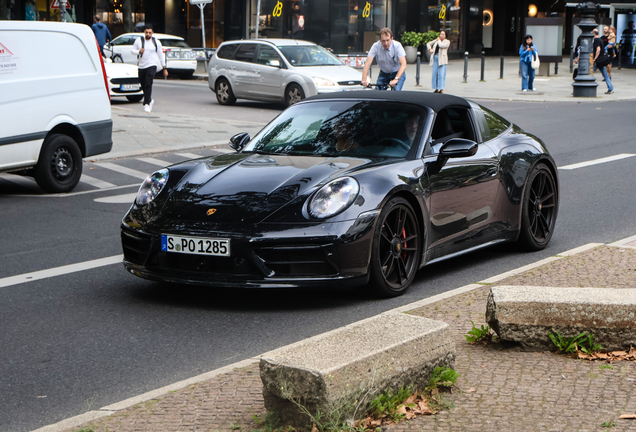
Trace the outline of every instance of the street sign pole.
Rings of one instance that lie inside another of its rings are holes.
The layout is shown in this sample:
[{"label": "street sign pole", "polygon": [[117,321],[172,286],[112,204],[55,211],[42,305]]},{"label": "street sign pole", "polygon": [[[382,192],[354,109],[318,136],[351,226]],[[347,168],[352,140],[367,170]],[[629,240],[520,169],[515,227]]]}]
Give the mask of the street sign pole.
[{"label": "street sign pole", "polygon": [[59,4],[60,20],[62,22],[66,22],[66,0],[59,0]]},{"label": "street sign pole", "polygon": [[207,4],[212,3],[213,0],[191,0],[189,4],[195,4],[199,7],[200,11],[201,26],[202,36],[202,47],[204,48],[205,58],[205,65],[206,73],[208,68],[207,51],[205,50],[206,46],[205,30],[204,19],[204,9]]},{"label": "street sign pole", "polygon": [[255,35],[255,39],[258,39],[259,26],[260,16],[260,12],[261,0],[257,0],[256,18]]}]

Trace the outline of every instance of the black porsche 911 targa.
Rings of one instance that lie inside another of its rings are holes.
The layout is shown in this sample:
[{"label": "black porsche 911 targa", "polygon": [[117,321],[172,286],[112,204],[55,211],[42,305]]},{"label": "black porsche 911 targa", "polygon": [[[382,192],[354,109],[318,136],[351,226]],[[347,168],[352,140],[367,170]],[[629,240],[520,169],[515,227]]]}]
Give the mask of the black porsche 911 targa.
[{"label": "black porsche 911 targa", "polygon": [[516,242],[528,251],[544,249],[553,235],[560,200],[556,164],[542,141],[482,106],[452,95],[417,92],[359,91],[311,97],[288,108],[251,139],[246,133],[233,136],[230,144],[237,152],[192,160],[157,171],[144,181],[133,205],[124,218],[121,229],[125,268],[135,275],[152,280],[237,288],[275,287],[280,288],[366,285],[382,296],[399,296],[409,287],[418,269],[428,264],[502,242]]}]

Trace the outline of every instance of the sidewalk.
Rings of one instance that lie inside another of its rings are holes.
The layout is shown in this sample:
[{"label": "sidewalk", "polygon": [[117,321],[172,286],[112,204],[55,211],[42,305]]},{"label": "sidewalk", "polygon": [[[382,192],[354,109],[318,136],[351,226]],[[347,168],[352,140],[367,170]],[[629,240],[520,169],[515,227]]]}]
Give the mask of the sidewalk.
[{"label": "sidewalk", "polygon": [[[636,420],[620,420],[619,415],[636,413],[636,362],[618,362],[611,365],[572,359],[549,352],[522,352],[517,348],[496,344],[488,346],[467,344],[464,336],[471,327],[470,319],[478,325],[484,324],[487,295],[492,285],[526,285],[560,287],[636,288],[636,236],[620,242],[608,245],[592,244],[543,260],[537,263],[400,308],[400,311],[447,322],[454,331],[457,349],[456,369],[461,375],[454,392],[447,397],[454,407],[432,416],[421,417],[385,428],[389,432],[456,431],[602,431],[601,423],[615,421],[616,425],[611,431],[636,431]],[[41,428],[38,432],[64,431],[105,432],[154,431],[251,431],[259,428],[253,416],[263,420],[265,416],[257,357],[135,398],[94,411],[59,424]]]}]

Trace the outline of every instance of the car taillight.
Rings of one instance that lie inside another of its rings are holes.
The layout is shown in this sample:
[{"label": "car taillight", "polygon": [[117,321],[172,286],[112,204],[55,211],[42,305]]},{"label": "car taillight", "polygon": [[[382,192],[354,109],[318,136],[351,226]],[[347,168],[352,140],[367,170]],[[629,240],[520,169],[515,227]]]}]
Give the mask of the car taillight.
[{"label": "car taillight", "polygon": [[170,49],[162,48],[162,52],[165,53],[170,51]]},{"label": "car taillight", "polygon": [[107,75],[105,69],[104,63],[102,55],[101,50],[98,43],[96,37],[95,40],[101,65],[104,80],[106,91],[107,96],[108,94],[109,102],[111,101]]}]

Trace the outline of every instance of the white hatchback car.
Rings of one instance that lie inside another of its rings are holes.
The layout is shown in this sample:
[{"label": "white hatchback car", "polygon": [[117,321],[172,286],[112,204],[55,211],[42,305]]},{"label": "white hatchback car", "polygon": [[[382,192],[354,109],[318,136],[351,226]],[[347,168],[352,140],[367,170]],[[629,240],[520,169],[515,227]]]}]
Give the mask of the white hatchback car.
[{"label": "white hatchback car", "polygon": [[143,98],[143,92],[139,80],[137,66],[123,63],[115,63],[110,59],[104,59],[104,64],[106,73],[108,80],[108,86],[111,99],[113,98],[126,97],[131,102],[140,102]]},{"label": "white hatchback car", "polygon": [[233,104],[238,98],[285,103],[291,105],[307,97],[318,94],[354,90],[361,90],[361,72],[344,64],[341,60],[322,47],[310,42],[290,39],[259,39],[253,40],[225,42],[219,46],[209,63],[209,87],[216,95],[218,102],[223,105]]},{"label": "white hatchback car", "polygon": [[[197,55],[182,37],[158,33],[154,33],[154,37],[162,44],[167,68],[170,74],[175,74],[182,78],[191,78],[197,67]],[[145,37],[143,33],[125,33],[115,38],[109,43],[103,46],[106,57],[110,57],[120,55],[124,63],[137,65],[137,56],[131,53],[135,40],[141,37]],[[162,65],[157,65],[159,71]]]}]

